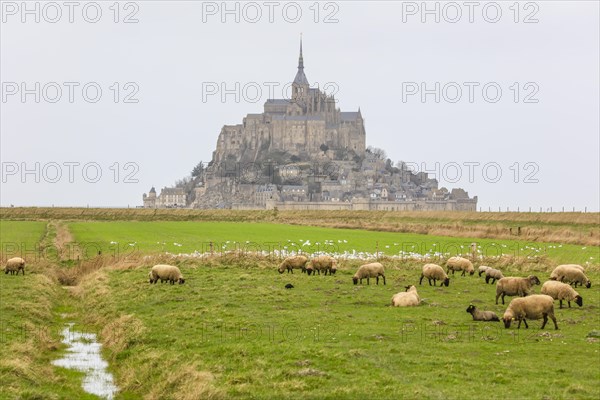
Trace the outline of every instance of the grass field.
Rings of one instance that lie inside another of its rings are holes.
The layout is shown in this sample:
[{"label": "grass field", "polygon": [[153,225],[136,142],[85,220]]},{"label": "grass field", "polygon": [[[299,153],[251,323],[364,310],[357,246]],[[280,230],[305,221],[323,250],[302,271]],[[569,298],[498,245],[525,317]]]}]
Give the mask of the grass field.
[{"label": "grass field", "polygon": [[[57,336],[66,320],[76,323],[80,330],[99,333],[104,353],[120,389],[117,399],[185,399],[208,398],[304,399],[489,398],[595,399],[600,397],[600,249],[596,246],[562,243],[442,236],[293,225],[260,221],[237,223],[230,221],[91,221],[72,219],[61,221],[1,221],[3,257],[6,243],[42,244],[77,248],[83,251],[61,252],[62,257],[35,257],[26,268],[26,276],[0,275],[0,321],[3,325],[0,350],[0,399],[27,398],[96,398],[83,393],[79,386],[81,375],[49,364],[65,351]],[[486,259],[514,275],[537,274],[542,282],[548,278],[550,269],[560,262],[584,263],[593,287],[578,289],[584,300],[584,307],[555,309],[560,330],[555,331],[552,323],[540,331],[541,321],[530,321],[530,329],[504,329],[503,324],[474,322],[465,310],[470,303],[502,315],[507,305],[494,305],[495,287],[476,276],[451,277],[450,287],[417,286],[423,260],[383,257],[388,285],[352,285],[351,276],[362,261],[351,257],[340,262],[341,268],[335,276],[312,276],[276,273],[277,257],[253,255],[234,250],[281,249],[311,251],[321,250],[370,256],[376,249],[390,257],[400,251],[466,253],[473,240],[492,257],[499,248],[512,257],[505,260]],[[185,285],[147,284],[148,269],[159,261],[178,264],[187,279]],[[416,284],[424,304],[413,308],[389,308],[390,298],[409,284]],[[193,257],[164,255],[208,251],[212,240],[215,256]],[[291,283],[296,287],[286,291],[284,284]]]},{"label": "grass field", "polygon": [[68,227],[88,257],[95,256],[98,248],[111,255],[127,255],[135,252],[184,254],[209,252],[211,241],[215,252],[240,250],[245,252],[282,250],[309,253],[320,251],[339,254],[369,253],[363,256],[376,256],[376,252],[390,256],[408,256],[412,253],[427,254],[441,253],[445,255],[470,254],[470,243],[477,242],[483,256],[509,255],[519,257],[547,257],[555,263],[574,263],[598,265],[600,258],[599,247],[496,239],[459,238],[417,234],[369,231],[353,229],[341,229],[261,223],[207,222],[162,222],[71,222]]}]

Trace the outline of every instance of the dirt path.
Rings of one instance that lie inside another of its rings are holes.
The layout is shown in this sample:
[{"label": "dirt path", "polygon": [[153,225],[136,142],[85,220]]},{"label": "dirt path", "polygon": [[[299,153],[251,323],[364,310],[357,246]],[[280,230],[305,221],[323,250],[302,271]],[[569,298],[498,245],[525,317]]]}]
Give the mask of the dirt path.
[{"label": "dirt path", "polygon": [[49,223],[54,228],[55,234],[53,244],[57,250],[61,261],[70,260],[76,260],[81,258],[81,252],[79,246],[77,246],[71,233],[65,223],[61,221],[54,221]]}]

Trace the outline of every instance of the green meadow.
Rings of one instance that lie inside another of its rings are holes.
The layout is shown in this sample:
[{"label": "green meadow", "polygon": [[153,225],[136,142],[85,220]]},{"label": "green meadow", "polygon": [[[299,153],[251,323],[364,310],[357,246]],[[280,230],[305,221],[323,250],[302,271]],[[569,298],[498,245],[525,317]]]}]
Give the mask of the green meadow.
[{"label": "green meadow", "polygon": [[457,238],[442,236],[370,231],[354,229],[341,229],[261,223],[207,222],[72,222],[67,225],[87,257],[95,256],[98,249],[109,255],[127,255],[137,252],[154,254],[168,252],[174,254],[207,253],[212,242],[214,252],[240,251],[245,252],[283,250],[310,253],[321,251],[329,253],[364,252],[375,255],[377,251],[388,256],[400,255],[408,253],[431,254],[438,252],[451,255],[470,254],[470,243],[477,242],[482,255],[491,257],[505,255],[520,257],[538,257],[545,256],[557,264],[563,263],[598,264],[600,249],[596,246],[590,246],[497,239]]},{"label": "green meadow", "polygon": [[[210,221],[1,221],[3,260],[18,253],[10,243],[25,243],[26,249],[40,247],[40,255],[28,258],[25,277],[0,274],[0,399],[95,399],[80,388],[83,374],[54,366],[50,363],[66,354],[59,333],[66,322],[74,322],[78,330],[98,334],[105,358],[120,390],[116,399],[474,399],[485,398],[600,399],[600,252],[599,247],[558,243],[426,235],[252,222]],[[419,281],[422,260],[408,257],[390,257],[412,252],[420,254],[468,254],[471,242],[477,242],[488,263],[512,275],[536,274],[543,283],[556,263],[584,264],[593,287],[577,289],[583,298],[583,307],[554,307],[559,330],[551,322],[541,331],[541,321],[529,321],[530,329],[505,328],[501,322],[475,322],[465,310],[470,303],[501,316],[509,303],[495,305],[495,285],[486,285],[482,276],[451,276],[450,287],[433,287]],[[276,269],[280,259],[274,249],[309,253],[317,251],[374,257],[377,250],[386,269],[387,284],[353,285],[351,277],[363,260],[340,258],[340,268],[335,276],[278,273]],[[184,285],[148,284],[148,270],[156,263],[177,264],[187,280]],[[416,285],[423,303],[418,307],[390,308],[391,296],[411,284]],[[44,249],[52,245],[78,250],[47,258]],[[210,253],[210,241],[214,254],[190,257],[176,254]],[[265,250],[267,255],[255,255],[255,250]],[[500,253],[511,257],[495,259]],[[65,281],[66,271],[73,278]]]}]

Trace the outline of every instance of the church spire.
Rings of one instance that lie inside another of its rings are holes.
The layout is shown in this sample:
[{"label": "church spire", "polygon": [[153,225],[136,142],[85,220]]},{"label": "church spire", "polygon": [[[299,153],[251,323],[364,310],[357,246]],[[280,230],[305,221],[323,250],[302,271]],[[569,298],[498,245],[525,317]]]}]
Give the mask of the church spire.
[{"label": "church spire", "polygon": [[300,42],[300,51],[298,65],[298,69],[297,73],[293,82],[294,84],[306,86],[308,87],[309,85],[308,81],[304,73],[303,53],[302,48],[302,37],[301,35]]}]

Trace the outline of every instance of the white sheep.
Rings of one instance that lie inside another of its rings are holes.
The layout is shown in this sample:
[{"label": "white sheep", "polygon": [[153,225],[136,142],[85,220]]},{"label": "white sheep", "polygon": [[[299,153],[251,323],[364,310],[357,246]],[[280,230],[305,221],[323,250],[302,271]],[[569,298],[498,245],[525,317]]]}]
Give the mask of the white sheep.
[{"label": "white sheep", "polygon": [[182,274],[178,267],[170,265],[159,264],[152,267],[149,276],[151,284],[157,282],[160,278],[161,281],[166,280],[173,284],[177,282],[182,285],[185,281]]},{"label": "white sheep", "polygon": [[573,284],[576,288],[578,284],[579,284],[587,288],[591,288],[591,282],[584,273],[582,267],[578,265],[572,264],[566,264],[557,266],[550,275],[550,279]]},{"label": "white sheep", "polygon": [[503,316],[503,320],[505,328],[509,329],[513,320],[517,320],[519,322],[517,327],[519,330],[522,320],[525,324],[525,328],[529,328],[526,319],[534,319],[534,320],[543,318],[542,330],[545,326],[549,317],[553,320],[556,330],[559,330],[554,313],[554,299],[550,296],[541,294],[539,295],[531,295],[526,297],[516,298],[511,301]]},{"label": "white sheep", "polygon": [[419,282],[421,286],[423,278],[427,278],[430,286],[433,279],[433,286],[436,286],[436,281],[439,280],[440,282],[440,286],[444,285],[449,287],[449,278],[448,276],[441,266],[434,264],[425,264],[422,269],[422,273]]},{"label": "white sheep", "polygon": [[386,282],[384,272],[384,268],[382,264],[378,262],[373,263],[365,264],[359,267],[359,268],[353,277],[353,283],[356,285],[359,281],[362,285],[362,279],[367,279],[367,284],[370,284],[369,281],[370,278],[375,278],[378,285],[380,275],[383,279],[383,283],[385,286]]},{"label": "white sheep", "polygon": [[481,275],[487,271],[487,270],[491,268],[488,266],[479,266],[478,269],[478,276],[481,277]]},{"label": "white sheep", "polygon": [[5,274],[8,274],[10,272],[11,275],[17,274],[18,275],[21,270],[24,276],[25,260],[19,257],[14,257],[6,261],[7,262],[5,268]]},{"label": "white sheep", "polygon": [[583,303],[582,297],[569,285],[561,282],[551,280],[546,282],[542,285],[541,292],[543,294],[549,295],[554,299],[559,301],[560,308],[562,308],[562,304],[563,300],[567,300],[569,308],[571,307],[571,301],[573,301],[581,307]]},{"label": "white sheep", "polygon": [[461,276],[465,276],[466,271],[471,275],[475,274],[474,273],[474,268],[472,262],[465,258],[456,256],[448,259],[446,263],[447,270],[448,274],[451,270],[453,275],[455,271],[462,271]]},{"label": "white sheep", "polygon": [[407,286],[405,292],[400,292],[396,294],[392,297],[391,304],[392,306],[397,307],[418,306],[420,303],[420,298],[414,285],[410,285],[412,286]]},{"label": "white sheep", "polygon": [[490,311],[484,311],[478,310],[475,306],[471,304],[466,310],[467,313],[470,313],[475,321],[500,321],[498,317],[494,312]]},{"label": "white sheep", "polygon": [[337,267],[337,260],[330,256],[326,255],[322,255],[314,258],[308,262],[306,267],[306,271],[308,275],[319,273],[319,276],[322,270],[325,276],[329,271],[330,275],[335,274]]},{"label": "white sheep", "polygon": [[493,284],[498,280],[504,278],[504,276],[500,270],[492,268],[489,268],[486,272],[486,276],[485,280],[487,285],[491,279],[491,284]]},{"label": "white sheep", "polygon": [[308,261],[308,258],[302,255],[295,255],[297,256],[292,256],[285,258],[278,268],[279,273],[283,273],[287,269],[288,273],[293,273],[293,269],[301,269],[305,273],[305,266]]},{"label": "white sheep", "polygon": [[528,277],[504,277],[497,281],[496,286],[496,304],[498,304],[498,298],[502,295],[502,304],[504,304],[504,296],[526,296],[530,294],[534,284],[540,284],[539,279],[535,276],[531,275]]}]

